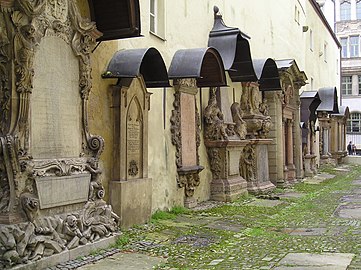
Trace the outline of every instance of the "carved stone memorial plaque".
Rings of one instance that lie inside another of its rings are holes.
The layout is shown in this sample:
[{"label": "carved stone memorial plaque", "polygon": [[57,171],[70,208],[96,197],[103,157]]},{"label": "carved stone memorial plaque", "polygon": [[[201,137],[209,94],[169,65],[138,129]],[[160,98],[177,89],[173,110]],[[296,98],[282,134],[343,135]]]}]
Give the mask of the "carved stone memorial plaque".
[{"label": "carved stone memorial plaque", "polygon": [[143,123],[142,114],[139,103],[138,99],[135,97],[130,103],[127,115],[126,123],[127,137],[127,169],[128,179],[137,178],[141,178],[143,174],[142,172],[143,168]]},{"label": "carved stone memorial plaque", "polygon": [[118,85],[112,87],[113,93],[114,123],[114,140],[113,179],[110,183],[110,200],[115,212],[121,217],[120,226],[125,229],[133,224],[147,222],[151,216],[152,194],[152,179],[148,178],[148,121],[149,99],[151,94],[148,92],[142,77],[131,79],[122,79]]},{"label": "carved stone memorial plaque", "polygon": [[[109,237],[118,230],[119,218],[103,199],[105,191],[100,176],[99,158],[104,148],[104,141],[102,137],[90,133],[88,125],[88,97],[92,87],[90,54],[101,34],[92,22],[81,17],[78,8],[78,1],[66,0],[49,0],[31,1],[15,0],[7,2],[7,9],[0,0],[0,23],[1,39],[5,41],[0,44],[0,76],[1,80],[0,93],[0,106],[4,111],[0,120],[0,230],[4,241],[0,241],[0,269],[15,267],[16,264],[29,263],[22,268],[44,268],[45,264],[29,266],[42,259],[90,243],[100,248],[104,243],[92,243],[104,238]],[[46,266],[69,259],[69,256],[61,256],[54,259],[50,258]],[[83,255],[88,249],[84,248],[77,255]],[[17,236],[20,231],[22,236]]]},{"label": "carved stone memorial plaque", "polygon": [[46,37],[41,41],[38,52],[35,55],[34,67],[37,72],[34,75],[34,87],[31,102],[31,140],[30,145],[31,152],[34,158],[56,158],[79,157],[81,150],[81,124],[80,117],[81,99],[78,91],[79,69],[78,61],[71,48],[61,39],[57,37]]},{"label": "carved stone memorial plaque", "polygon": [[186,93],[180,93],[181,115],[181,130],[182,138],[181,136],[182,152],[182,166],[194,166],[197,164],[196,141],[196,134],[195,111],[195,101],[194,96]]}]

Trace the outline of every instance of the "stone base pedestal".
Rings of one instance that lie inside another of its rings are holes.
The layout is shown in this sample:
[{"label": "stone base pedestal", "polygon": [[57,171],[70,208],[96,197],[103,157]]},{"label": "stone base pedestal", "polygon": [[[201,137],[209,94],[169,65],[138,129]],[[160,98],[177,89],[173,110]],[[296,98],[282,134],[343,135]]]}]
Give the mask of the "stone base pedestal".
[{"label": "stone base pedestal", "polygon": [[213,179],[211,183],[211,198],[212,200],[228,202],[236,200],[240,195],[247,194],[247,183],[245,179],[240,176],[240,158],[243,153],[243,148],[250,142],[247,140],[230,140],[226,141],[206,141],[205,143],[208,149],[208,153],[210,160],[210,164],[213,175]]},{"label": "stone base pedestal", "polygon": [[139,224],[147,222],[151,218],[152,192],[152,178],[144,178],[142,179],[134,179],[127,181],[110,181],[110,203],[112,206],[113,210],[120,218],[120,227],[124,229],[128,228],[135,224]]},{"label": "stone base pedestal", "polygon": [[254,179],[247,179],[247,188],[249,193],[254,194],[260,194],[267,193],[271,191],[277,187],[270,181],[269,174],[268,151],[268,146],[273,141],[270,139],[251,139],[250,144],[254,147],[255,155],[255,172]]},{"label": "stone base pedestal", "polygon": [[247,184],[246,180],[239,176],[235,177],[226,179],[213,179],[211,183],[211,200],[227,202],[231,202],[235,200],[241,196],[242,195],[247,194]]},{"label": "stone base pedestal", "polygon": [[322,155],[320,158],[320,164],[327,164],[336,165],[337,163],[337,161],[329,154],[327,155]]},{"label": "stone base pedestal", "polygon": [[285,179],[285,182],[289,183],[291,185],[297,182],[296,177],[296,169],[294,165],[292,164],[293,165],[288,165],[287,168],[287,173],[286,171],[284,175]]},{"label": "stone base pedestal", "polygon": [[184,202],[184,207],[189,208],[189,209],[193,208],[197,206],[197,200],[193,197],[185,197]]},{"label": "stone base pedestal", "polygon": [[316,173],[313,167],[313,163],[315,158],[315,155],[305,155],[304,160],[304,173],[305,177],[313,177]]}]

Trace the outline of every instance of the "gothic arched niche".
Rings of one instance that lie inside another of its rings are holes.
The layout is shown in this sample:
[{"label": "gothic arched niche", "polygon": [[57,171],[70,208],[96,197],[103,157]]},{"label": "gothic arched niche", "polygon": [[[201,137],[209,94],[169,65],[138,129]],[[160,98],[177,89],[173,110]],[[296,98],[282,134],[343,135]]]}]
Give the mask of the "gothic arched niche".
[{"label": "gothic arched niche", "polygon": [[130,102],[127,113],[126,122],[126,129],[127,133],[126,146],[127,159],[126,164],[126,173],[128,179],[137,178],[143,177],[143,131],[143,116],[139,100],[135,95]]}]

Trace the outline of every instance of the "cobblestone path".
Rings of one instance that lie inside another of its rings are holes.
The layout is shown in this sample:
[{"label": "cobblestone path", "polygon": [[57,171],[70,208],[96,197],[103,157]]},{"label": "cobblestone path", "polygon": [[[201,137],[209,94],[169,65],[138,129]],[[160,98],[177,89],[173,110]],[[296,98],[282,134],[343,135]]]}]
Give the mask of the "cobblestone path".
[{"label": "cobblestone path", "polygon": [[[297,184],[291,189],[277,189],[272,195],[260,197],[248,196],[232,203],[208,203],[200,205],[197,209],[176,215],[176,210],[164,216],[159,213],[155,215],[151,223],[135,227],[123,233],[118,242],[117,250],[122,254],[130,253],[141,254],[160,259],[158,266],[149,265],[138,269],[296,269],[347,269],[361,269],[361,167],[351,165],[342,169],[329,167],[324,169],[323,175],[319,175],[317,182],[307,181]],[[307,266],[310,259],[325,254],[324,267]],[[343,258],[346,262],[344,266],[331,267],[332,259],[337,262]],[[63,269],[75,269],[70,262]],[[113,269],[134,269],[128,261],[128,267]],[[297,260],[305,263],[303,267],[297,264]],[[77,264],[85,259],[79,258]],[[102,253],[96,255],[101,259]],[[91,256],[85,258],[91,261]],[[325,181],[318,181],[323,177]],[[55,269],[62,269],[58,265]]]}]

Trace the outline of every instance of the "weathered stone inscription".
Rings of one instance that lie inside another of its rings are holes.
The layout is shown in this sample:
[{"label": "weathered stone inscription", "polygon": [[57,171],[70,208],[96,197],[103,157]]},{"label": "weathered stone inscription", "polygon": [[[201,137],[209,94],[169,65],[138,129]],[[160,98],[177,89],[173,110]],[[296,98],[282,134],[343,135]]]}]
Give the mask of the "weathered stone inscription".
[{"label": "weathered stone inscription", "polygon": [[181,132],[182,136],[181,140],[182,144],[182,166],[193,166],[197,165],[196,152],[197,147],[196,146],[196,134],[195,111],[195,99],[193,95],[186,93],[181,93],[181,99],[180,97],[181,107]]},{"label": "weathered stone inscription", "polygon": [[61,39],[57,37],[45,37],[41,42],[39,50],[35,55],[34,66],[34,87],[31,99],[31,110],[30,145],[31,153],[34,158],[59,158],[78,157],[81,151],[81,100],[79,92],[79,67],[78,60],[75,56],[70,46]]},{"label": "weathered stone inscription", "polygon": [[135,97],[131,103],[130,103],[128,112],[127,121],[127,178],[138,178],[142,177],[143,155],[143,121],[142,116],[137,99]]},{"label": "weathered stone inscription", "polygon": [[61,177],[53,176],[38,178],[36,180],[36,186],[38,191],[40,204],[40,208],[42,209],[72,204],[77,203],[84,202],[88,200],[89,187],[91,175],[89,174],[77,174],[79,175],[65,176]]}]

